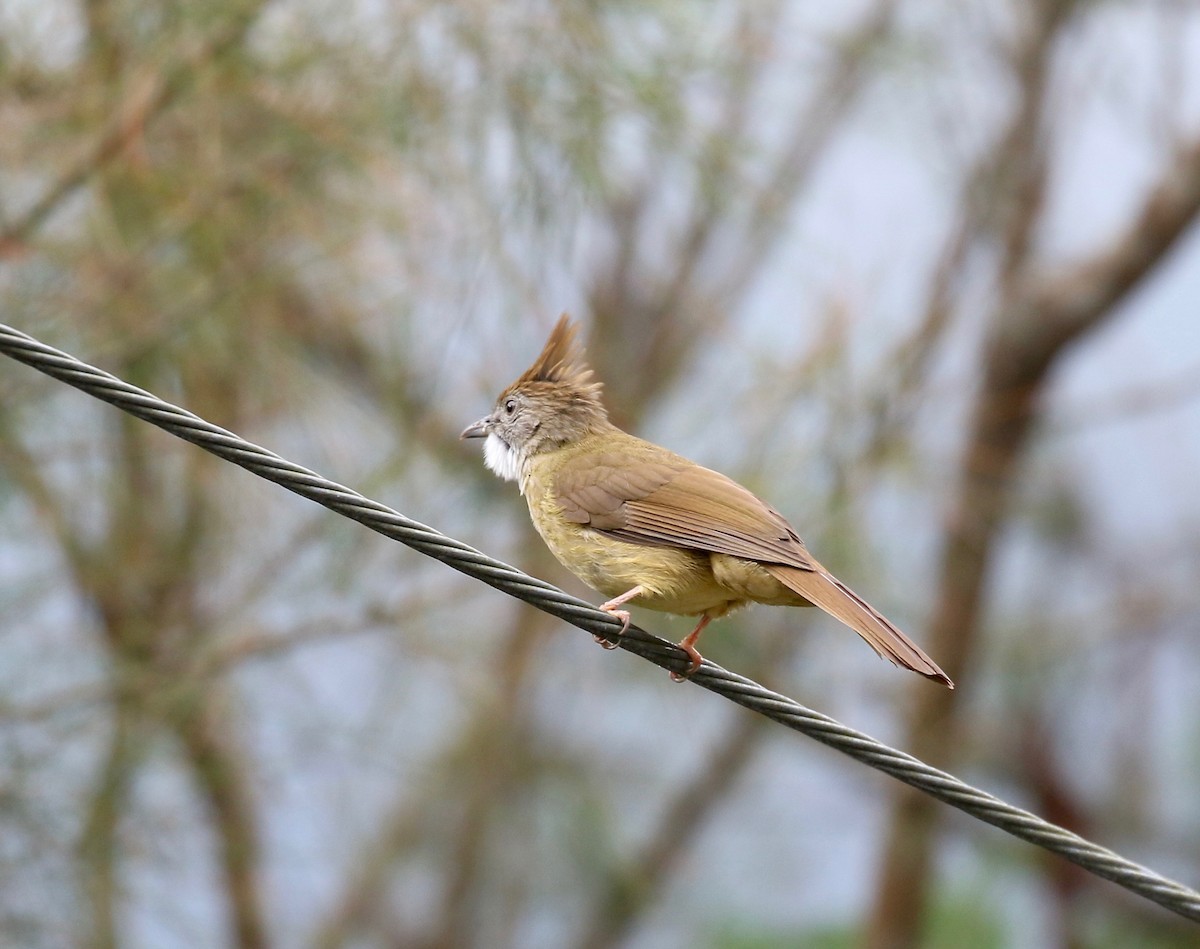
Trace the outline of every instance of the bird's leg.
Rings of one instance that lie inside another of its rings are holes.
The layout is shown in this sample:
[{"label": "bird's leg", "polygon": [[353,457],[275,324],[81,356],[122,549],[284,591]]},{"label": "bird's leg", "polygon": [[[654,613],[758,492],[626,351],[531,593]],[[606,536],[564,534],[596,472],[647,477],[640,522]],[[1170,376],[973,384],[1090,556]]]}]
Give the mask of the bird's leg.
[{"label": "bird's leg", "polygon": [[[618,608],[646,591],[640,584],[624,593],[600,605],[598,609],[614,616],[622,621],[622,627],[617,635],[622,635],[628,630],[631,620],[631,616],[629,612]],[[606,649],[614,649],[619,644],[597,635],[593,637],[596,642]]]},{"label": "bird's leg", "polygon": [[695,628],[677,644],[690,658],[691,664],[688,670],[682,674],[671,672],[671,678],[677,682],[682,682],[691,677],[701,666],[703,658],[694,645],[701,633],[711,620],[711,616],[704,614],[700,619]]}]

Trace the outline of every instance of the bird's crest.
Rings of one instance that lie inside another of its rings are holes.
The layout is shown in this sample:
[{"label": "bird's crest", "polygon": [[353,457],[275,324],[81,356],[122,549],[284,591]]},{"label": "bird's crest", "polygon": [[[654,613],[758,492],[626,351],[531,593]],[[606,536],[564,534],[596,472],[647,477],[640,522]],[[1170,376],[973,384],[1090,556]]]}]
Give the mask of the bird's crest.
[{"label": "bird's crest", "polygon": [[567,387],[575,397],[599,403],[602,384],[594,379],[594,372],[587,364],[584,348],[577,338],[577,327],[564,312],[560,317],[540,354],[534,362],[509,388],[514,389],[541,383]]}]

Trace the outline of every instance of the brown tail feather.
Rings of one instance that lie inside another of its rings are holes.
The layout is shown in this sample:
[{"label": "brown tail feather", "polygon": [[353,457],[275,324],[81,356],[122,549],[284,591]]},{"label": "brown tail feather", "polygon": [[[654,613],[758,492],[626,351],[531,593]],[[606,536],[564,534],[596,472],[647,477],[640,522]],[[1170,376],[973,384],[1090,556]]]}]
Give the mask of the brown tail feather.
[{"label": "brown tail feather", "polygon": [[865,601],[818,565],[815,570],[804,570],[788,566],[763,564],[769,572],[791,589],[855,631],[881,656],[900,666],[937,681],[953,689],[953,682],[920,648]]}]

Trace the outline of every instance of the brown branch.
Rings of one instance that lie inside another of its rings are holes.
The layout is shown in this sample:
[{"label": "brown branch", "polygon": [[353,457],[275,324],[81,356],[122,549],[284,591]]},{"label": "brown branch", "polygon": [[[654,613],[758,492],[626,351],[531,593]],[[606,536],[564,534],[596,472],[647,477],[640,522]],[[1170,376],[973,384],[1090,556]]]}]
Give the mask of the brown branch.
[{"label": "brown branch", "polygon": [[37,518],[43,522],[48,533],[59,546],[61,554],[72,573],[78,577],[89,557],[65,503],[57,496],[49,480],[41,475],[44,468],[26,446],[13,422],[11,406],[0,406],[0,465],[6,474],[27,497]]},{"label": "brown branch", "polygon": [[120,944],[116,924],[119,894],[118,875],[118,826],[135,765],[136,751],[136,719],[130,706],[119,702],[114,705],[113,732],[97,784],[94,790],[78,846],[81,886],[90,908],[86,944],[98,949],[116,949]]},{"label": "brown branch", "polygon": [[869,464],[879,461],[900,433],[906,430],[921,401],[921,386],[925,381],[927,368],[954,323],[955,310],[955,293],[978,235],[977,225],[968,209],[947,236],[931,277],[923,315],[915,329],[899,341],[879,363],[880,369],[876,377],[880,382],[869,402],[872,418],[869,436],[865,441],[861,456],[862,463]]},{"label": "brown branch", "polygon": [[[472,781],[460,787],[467,799],[447,864],[447,877],[435,927],[439,935],[418,940],[427,945],[465,945],[462,928],[468,921],[467,907],[475,892],[485,834],[495,807],[503,801],[502,787],[514,778],[513,765],[505,760],[520,752],[520,743],[526,740],[518,726],[524,687],[547,631],[554,627],[553,617],[522,607],[514,610],[494,677],[503,689],[499,699],[478,701],[458,739],[447,743],[442,759],[448,767],[463,759],[471,761]],[[388,876],[427,829],[431,811],[445,806],[446,785],[436,781],[414,798],[397,802],[389,815],[380,821],[381,831],[369,840],[354,865],[358,868],[334,909],[318,927],[311,944],[319,949],[334,949],[349,942],[366,927],[385,899]],[[418,938],[410,933],[405,941],[416,945]],[[426,769],[434,773],[440,770],[436,764]],[[497,715],[497,702],[505,711]],[[548,551],[537,555],[548,560]]]},{"label": "brown branch", "polygon": [[182,743],[194,778],[211,814],[218,845],[218,853],[225,880],[224,892],[229,901],[233,930],[231,944],[246,949],[262,949],[268,945],[266,925],[262,913],[258,877],[260,858],[256,816],[247,784],[245,763],[239,759],[215,710],[216,696],[210,691],[194,697],[199,707],[171,723]]},{"label": "brown branch", "polygon": [[746,232],[735,245],[736,252],[724,278],[724,291],[726,295],[744,290],[762,266],[768,252],[790,219],[788,212],[835,134],[869,78],[870,52],[887,38],[893,27],[896,0],[878,0],[856,27],[834,44],[839,47],[837,56],[811,97],[806,108],[793,119],[789,138],[778,154],[772,168],[752,199],[746,217]]},{"label": "brown branch", "polygon": [[134,84],[134,92],[117,106],[107,127],[87,150],[79,156],[23,215],[0,231],[0,260],[19,254],[35,232],[58,207],[121,154],[137,139],[148,124],[176,101],[180,94],[189,89],[199,68],[220,58],[241,42],[265,3],[261,0],[256,0],[237,13],[233,20],[192,55],[183,57],[178,64],[164,72],[150,71]]},{"label": "brown branch", "polygon": [[[979,610],[979,599],[1007,484],[1030,425],[1030,417],[1021,414],[1011,429],[1001,432],[989,430],[995,405],[1013,406],[1013,392],[986,377],[977,397],[971,435],[961,468],[962,480],[945,526],[937,601],[927,642],[950,677],[961,683]],[[1041,125],[1055,37],[1066,21],[1058,0],[1048,0],[1025,9],[1031,17],[1011,58],[1021,97],[994,150],[996,162],[985,156],[968,181],[968,206],[963,218],[964,235],[975,221],[986,230],[989,220],[998,220],[1003,242],[998,281],[1002,292],[1014,293],[1017,275],[1027,270],[1030,239],[1042,209],[1040,190],[1030,180],[1044,174]],[[932,841],[936,814],[911,794],[899,792],[886,834],[879,879],[864,936],[865,949],[893,949],[917,945],[930,882]],[[950,729],[954,704],[918,694],[907,726],[914,755],[934,753],[933,763],[946,765],[957,742]],[[992,314],[993,339],[1007,319],[1002,307]],[[989,345],[984,364],[985,375],[996,371],[995,353]],[[1022,411],[1030,412],[1034,403],[1025,400]]]},{"label": "brown branch", "polygon": [[[486,882],[484,877],[489,831],[517,785],[528,779],[529,739],[521,708],[528,691],[525,687],[547,633],[556,626],[552,617],[522,608],[517,610],[495,673],[502,690],[497,702],[504,715],[497,716],[496,702],[487,699],[478,704],[476,737],[481,742],[471,751],[472,771],[462,816],[450,847],[447,876],[434,934],[427,944],[433,948],[473,944],[470,926],[476,916],[472,911]],[[549,554],[540,550],[538,556],[547,563]]]},{"label": "brown branch", "polygon": [[[693,352],[698,341],[706,338],[726,315],[720,307],[692,305],[700,293],[696,278],[701,262],[730,215],[731,196],[738,194],[728,181],[741,172],[736,157],[746,149],[754,83],[762,68],[761,50],[778,31],[781,4],[774,2],[745,8],[732,32],[733,57],[728,67],[718,115],[697,147],[681,141],[668,144],[681,153],[673,158],[690,167],[696,178],[687,219],[660,272],[648,277],[639,267],[647,229],[662,229],[661,217],[650,213],[651,197],[668,188],[669,160],[652,161],[638,184],[624,187],[607,208],[615,255],[588,288],[589,307],[595,320],[590,352],[602,377],[610,380],[614,406],[645,405],[671,380]],[[688,320],[671,318],[687,309]],[[633,372],[628,369],[629,360],[636,360]],[[622,372],[613,371],[618,364],[627,367]]]},{"label": "brown branch", "polygon": [[[738,174],[737,155],[744,149],[748,136],[754,81],[762,66],[763,50],[779,32],[782,8],[778,0],[768,4],[751,5],[744,9],[732,45],[741,53],[729,73],[720,118],[709,132],[696,160],[697,185],[694,204],[674,261],[674,271],[666,282],[659,305],[666,311],[674,311],[695,286],[697,269],[714,241],[730,208],[729,193],[736,193],[730,186],[730,176]],[[802,138],[807,142],[811,136],[805,128]],[[794,127],[803,129],[803,121],[798,118]]]},{"label": "brown branch", "polygon": [[706,753],[704,764],[699,773],[690,777],[665,804],[662,820],[643,848],[622,867],[614,869],[603,882],[590,918],[577,945],[581,949],[604,949],[621,944],[639,919],[659,896],[681,858],[704,827],[706,818],[727,798],[761,744],[763,722],[759,717],[739,715],[724,738]]},{"label": "brown branch", "polygon": [[1021,91],[1021,99],[996,147],[983,151],[965,178],[958,220],[949,231],[932,275],[921,322],[880,364],[895,367],[894,379],[877,402],[880,415],[868,454],[877,454],[912,415],[914,394],[933,353],[953,321],[955,290],[974,249],[996,231],[1001,240],[1000,287],[1010,289],[1027,264],[1044,203],[1047,173],[1042,131],[1051,50],[1071,4],[1055,3],[1039,8],[1043,14],[1034,20],[1022,43],[1010,56]]},{"label": "brown branch", "polygon": [[[765,73],[759,49],[768,45],[776,6],[766,15],[757,6],[738,27],[742,58],[734,63],[719,116],[693,166],[699,179],[693,210],[661,271],[649,276],[636,267],[643,229],[661,226],[661,219],[645,212],[645,204],[626,197],[611,203],[609,224],[615,233],[616,257],[588,288],[588,301],[595,323],[590,352],[599,374],[609,382],[614,406],[645,405],[677,377],[703,340],[709,340],[768,259],[768,251],[790,219],[788,213],[869,75],[867,53],[891,28],[894,0],[879,0],[866,17],[840,43],[839,53],[807,100],[785,119],[789,133],[776,151],[761,181],[729,183],[737,173],[733,156],[752,147],[746,125],[753,114],[754,81]],[[643,185],[632,190],[637,200],[655,192],[655,188]],[[662,172],[661,162],[647,173],[651,179]],[[718,247],[730,249],[721,255],[713,252]]]},{"label": "brown branch", "polygon": [[[1017,714],[1018,741],[1026,785],[1033,791],[1039,815],[1082,836],[1092,836],[1094,832],[1087,810],[1065,781],[1054,758],[1046,724],[1028,708]],[[1082,949],[1082,945],[1071,923],[1081,892],[1087,885],[1088,874],[1078,866],[1043,853],[1038,858],[1056,913],[1057,944],[1065,949]]]},{"label": "brown branch", "polygon": [[[946,521],[936,604],[928,639],[931,650],[955,681],[966,681],[979,633],[983,590],[1021,460],[1041,410],[1040,399],[1051,370],[1071,344],[1112,316],[1121,302],[1163,260],[1200,211],[1200,137],[1165,170],[1122,235],[1089,260],[1051,277],[1028,276],[1013,286],[1013,296],[993,313],[984,355],[983,379],[973,412],[956,494]],[[882,874],[866,944],[874,947],[915,945],[927,897],[935,809],[911,794],[903,792],[892,815]],[[921,691],[908,724],[908,745],[915,755],[943,767],[950,763],[958,746],[953,700]]]},{"label": "brown branch", "polygon": [[1025,295],[1010,308],[1008,333],[1035,339],[1037,348],[1048,358],[1073,338],[1088,330],[1115,306],[1169,253],[1200,210],[1200,136],[1179,150],[1123,234],[1096,257],[1053,278],[1033,282]]},{"label": "brown branch", "polygon": [[[738,715],[721,741],[709,749],[697,774],[688,776],[666,799],[657,827],[648,832],[644,846],[620,866],[611,868],[600,884],[589,919],[575,945],[585,949],[602,949],[622,943],[670,882],[677,865],[706,826],[706,822],[735,790],[736,782],[746,771],[768,733],[759,726],[763,723],[757,717]],[[781,669],[798,644],[793,626],[778,626],[764,648],[761,660],[749,674],[755,678],[765,669]]]},{"label": "brown branch", "polygon": [[1030,21],[1022,41],[1012,55],[1012,72],[1021,92],[1016,112],[987,166],[990,173],[977,182],[977,199],[998,214],[1001,251],[999,282],[1002,294],[1008,295],[1030,260],[1034,235],[1042,216],[1047,180],[1047,161],[1044,124],[1053,55],[1057,39],[1075,6],[1075,0],[1042,0],[1022,10]]}]

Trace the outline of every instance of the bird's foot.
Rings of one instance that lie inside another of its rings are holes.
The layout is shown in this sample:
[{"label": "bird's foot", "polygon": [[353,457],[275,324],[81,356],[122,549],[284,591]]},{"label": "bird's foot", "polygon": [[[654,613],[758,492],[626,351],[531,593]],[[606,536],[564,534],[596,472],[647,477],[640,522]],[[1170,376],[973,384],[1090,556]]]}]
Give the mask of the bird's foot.
[{"label": "bird's foot", "polygon": [[[606,602],[598,608],[622,621],[622,625],[617,635],[622,636],[628,631],[631,621],[631,615],[628,611],[617,609]],[[599,635],[594,635],[594,640],[604,648],[610,650],[618,648],[619,643]]]},{"label": "bird's foot", "polygon": [[690,643],[686,639],[677,644],[688,656],[691,663],[688,669],[684,673],[670,672],[670,678],[677,683],[686,681],[699,670],[703,662],[703,658],[699,651]]},{"label": "bird's foot", "polygon": [[[623,604],[640,595],[644,592],[643,586],[638,585],[626,592],[600,605],[598,609],[613,616],[621,621],[622,625],[617,635],[618,637],[622,636],[628,631],[631,621],[631,616],[629,612],[618,608]],[[603,636],[595,635],[594,640],[604,648],[609,650],[617,648],[618,643]]]},{"label": "bird's foot", "polygon": [[684,682],[699,670],[703,661],[703,657],[695,647],[695,643],[703,630],[711,620],[710,616],[706,614],[701,616],[700,620],[692,632],[677,644],[687,655],[690,660],[690,667],[683,673],[670,672],[670,678],[676,682]]}]

